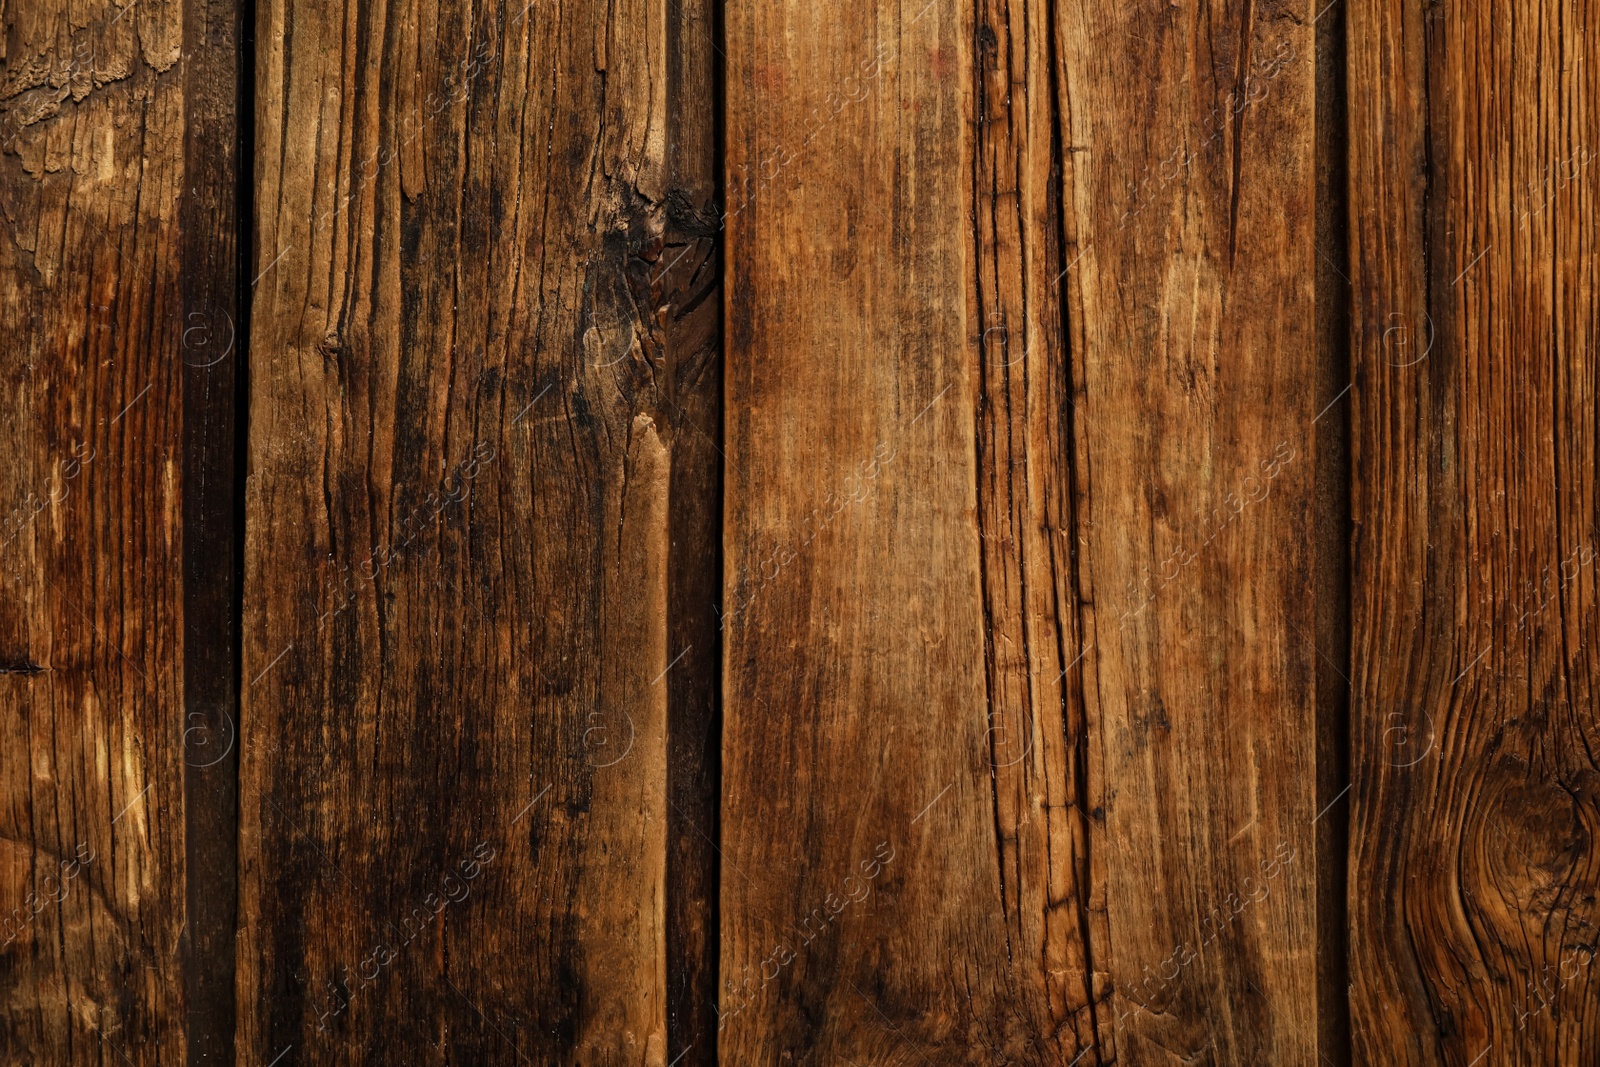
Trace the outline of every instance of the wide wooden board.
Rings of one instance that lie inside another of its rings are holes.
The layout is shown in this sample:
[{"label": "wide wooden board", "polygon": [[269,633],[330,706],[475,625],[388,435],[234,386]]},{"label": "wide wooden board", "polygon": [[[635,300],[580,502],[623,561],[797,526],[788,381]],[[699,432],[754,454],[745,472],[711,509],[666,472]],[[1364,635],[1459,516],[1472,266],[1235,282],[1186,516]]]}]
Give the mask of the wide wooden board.
[{"label": "wide wooden board", "polygon": [[[291,1048],[298,1062],[668,1062],[668,778],[669,636],[707,626],[669,616],[668,588],[691,581],[696,559],[673,555],[674,524],[699,522],[715,479],[672,448],[705,413],[713,335],[691,305],[716,304],[713,244],[695,218],[708,193],[707,153],[673,113],[671,49],[666,1],[355,5],[274,0],[259,5],[257,73],[257,190],[241,787],[240,1055],[266,1063]],[[677,941],[704,955],[692,932]]]},{"label": "wide wooden board", "polygon": [[1241,2],[1201,8],[1097,3],[1059,8],[1067,320],[1070,331],[1083,698],[1088,745],[1091,871],[1104,870],[1104,918],[1089,927],[1090,955],[1108,976],[1096,1023],[1105,1060],[1314,1065],[1319,1059],[1318,883],[1326,872],[1316,849],[1320,719],[1317,659],[1318,426],[1329,401],[1316,319],[1315,10],[1310,4]]}]

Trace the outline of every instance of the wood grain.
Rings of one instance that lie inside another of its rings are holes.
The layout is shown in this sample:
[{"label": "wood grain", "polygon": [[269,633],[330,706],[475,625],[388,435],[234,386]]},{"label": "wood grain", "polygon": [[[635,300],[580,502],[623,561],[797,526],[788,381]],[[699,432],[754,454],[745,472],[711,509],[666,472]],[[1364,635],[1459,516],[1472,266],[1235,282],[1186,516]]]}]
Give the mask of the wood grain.
[{"label": "wood grain", "polygon": [[1103,857],[1105,920],[1089,927],[1091,955],[1109,974],[1109,991],[1095,1018],[1104,1055],[1126,1063],[1312,1064],[1318,1062],[1317,715],[1314,520],[1317,416],[1324,403],[1315,319],[1314,16],[1311,5],[1246,2],[1204,8],[1096,3],[1059,8],[1064,157],[1068,320],[1071,330],[1084,697],[1089,732],[1090,855]]},{"label": "wood grain", "polygon": [[1600,1056],[1593,957],[1597,941],[1596,760],[1595,394],[1596,76],[1591,62],[1600,28],[1590,3],[1450,3],[1434,6],[1359,0],[1350,6],[1351,252],[1356,314],[1353,788],[1350,973],[1355,1063],[1579,1065]]},{"label": "wood grain", "polygon": [[1600,1060],[1600,860],[1596,288],[1600,145],[1594,0],[1229,0],[1216,4],[975,0],[802,4],[737,0],[87,0],[0,4],[0,584],[0,1059],[7,1063],[746,1065],[1586,1065]]},{"label": "wood grain", "polygon": [[[1060,349],[1042,340],[1024,367],[1003,364],[1055,325],[1050,306],[1023,306],[1048,285],[1052,270],[1049,35],[1043,6],[987,9],[976,52],[972,9],[939,2],[902,7],[733,4],[727,9],[729,214],[723,897],[722,1062],[1046,1063],[1089,1043],[1072,812],[1060,707],[1061,640],[1076,611],[1053,603],[1064,573],[1060,535],[1040,524],[1061,521]],[[1005,104],[1007,84],[1032,63],[1024,97]],[[988,322],[1008,323],[1013,339],[982,336]],[[999,356],[991,368],[978,360],[986,341]],[[1005,468],[1033,462],[1027,481]],[[1054,363],[1030,386],[1023,375]],[[973,122],[995,124],[980,141]]]},{"label": "wood grain", "polygon": [[[737,1056],[961,1062],[1152,1062],[1165,1055],[1234,1063],[1315,1061],[1319,1023],[1315,829],[1318,789],[1313,440],[1324,376],[1314,349],[1312,12],[1230,10],[1226,35],[1181,14],[983,3],[965,53],[960,9],[827,19],[736,8],[729,16],[730,172],[748,174],[730,235],[727,743],[725,751],[724,1048]],[[906,865],[853,897],[845,884],[873,839]],[[964,69],[974,71],[972,126],[954,120]],[[950,220],[971,210],[971,245]]]},{"label": "wood grain", "polygon": [[[673,552],[674,523],[705,523],[693,509],[715,480],[673,447],[707,411],[708,325],[688,303],[715,299],[713,249],[693,221],[709,190],[700,135],[673,119],[668,2],[336,5],[307,0],[267,0],[258,19],[257,195],[241,785],[240,1057],[266,1061],[290,1048],[294,1062],[667,1063],[669,636],[697,625],[668,612],[669,588],[693,583],[694,560]],[[692,255],[663,264],[664,243]]]},{"label": "wood grain", "polygon": [[223,220],[192,214],[183,200],[186,181],[204,172],[229,174],[228,146],[188,141],[191,69],[182,58],[201,5],[173,2],[67,4],[47,2],[5,5],[0,46],[0,443],[8,459],[1,465],[0,724],[0,811],[0,1054],[6,1062],[172,1064],[186,1059],[186,989],[197,959],[185,949],[185,615],[183,503],[187,486],[181,340],[195,245],[229,238]]},{"label": "wood grain", "polygon": [[1317,880],[1318,1045],[1319,1063],[1350,1063],[1348,946],[1350,669],[1351,435],[1351,305],[1353,295],[1349,270],[1349,163],[1346,80],[1347,35],[1346,4],[1320,7],[1314,19],[1316,46],[1315,152],[1316,156],[1315,309],[1318,346],[1316,396],[1329,399],[1314,418],[1313,588],[1316,660],[1317,814],[1314,818]]}]

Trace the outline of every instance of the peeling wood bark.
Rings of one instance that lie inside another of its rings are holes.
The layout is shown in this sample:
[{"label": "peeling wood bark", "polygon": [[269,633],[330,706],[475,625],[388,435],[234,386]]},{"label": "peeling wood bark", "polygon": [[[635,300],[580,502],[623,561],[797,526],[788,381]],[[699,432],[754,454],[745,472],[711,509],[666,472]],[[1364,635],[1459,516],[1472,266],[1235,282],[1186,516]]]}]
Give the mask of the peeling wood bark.
[{"label": "peeling wood bark", "polygon": [[671,543],[681,528],[704,522],[708,476],[676,448],[707,411],[713,325],[693,307],[716,298],[711,240],[691,223],[709,193],[702,158],[673,112],[685,74],[674,75],[667,0],[345,6],[302,0],[265,0],[259,19],[256,236],[241,802],[240,1055],[267,1061],[290,1045],[301,1062],[562,1062],[667,1064],[669,933],[693,907],[669,914],[669,780],[697,778],[691,756],[669,771],[669,700],[670,634],[702,631],[669,610],[670,589],[695,577]]},{"label": "peeling wood bark", "polygon": [[1595,552],[1596,148],[1596,12],[1588,2],[1422,4],[1361,1],[1350,6],[1351,254],[1356,300],[1353,809],[1351,865],[1351,998],[1355,1063],[1580,1064],[1600,1056],[1595,1010],[1596,858]]}]

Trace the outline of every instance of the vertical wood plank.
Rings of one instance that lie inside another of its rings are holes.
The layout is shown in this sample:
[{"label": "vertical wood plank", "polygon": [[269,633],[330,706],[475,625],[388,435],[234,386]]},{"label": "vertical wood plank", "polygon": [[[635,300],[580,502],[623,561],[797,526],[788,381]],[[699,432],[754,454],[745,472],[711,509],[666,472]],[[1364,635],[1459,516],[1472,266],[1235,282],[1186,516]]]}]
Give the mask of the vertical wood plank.
[{"label": "vertical wood plank", "polygon": [[[723,1062],[1065,1063],[1093,1041],[1074,894],[1081,894],[1061,710],[1062,628],[1074,626],[1075,605],[1056,603],[1067,546],[1046,528],[1068,503],[1059,455],[1060,349],[1033,335],[1059,329],[1050,306],[1027,305],[1049,287],[1060,245],[1052,231],[1049,33],[1044,5],[988,5],[978,30],[970,4],[937,0],[905,6],[733,3],[727,8],[728,177],[726,624],[721,1042]],[[1024,368],[982,362],[983,322],[1009,324],[1014,352],[1038,341],[1031,386]],[[1013,462],[1031,467],[1027,486],[1006,471]]]},{"label": "vertical wood plank", "polygon": [[1353,1037],[1356,1063],[1588,1063],[1600,1053],[1595,1011],[1597,747],[1595,640],[1596,264],[1596,12],[1589,2],[1421,4],[1359,0],[1350,6],[1351,206],[1356,358],[1353,795],[1350,898]]},{"label": "vertical wood plank", "polygon": [[[241,786],[240,1056],[267,1062],[287,1048],[301,1061],[667,1063],[667,947],[669,589],[694,577],[669,544],[715,479],[676,454],[687,411],[706,417],[707,328],[689,303],[705,299],[708,250],[692,219],[709,190],[697,164],[668,162],[669,150],[702,161],[677,117],[667,0],[339,4],[266,0],[258,21],[257,197]],[[696,246],[686,264],[662,264],[663,245]],[[674,479],[686,482],[687,505],[669,499]]]},{"label": "vertical wood plank", "polygon": [[6,4],[0,41],[0,443],[0,523],[0,793],[0,1055],[8,1062],[170,1064],[185,1060],[185,986],[196,964],[185,944],[185,615],[182,504],[187,486],[181,330],[194,247],[206,241],[229,242],[226,219],[192,216],[183,200],[187,180],[229,173],[227,148],[188,141],[188,33],[200,4],[147,0],[138,4]]},{"label": "vertical wood plank", "polygon": [[1316,786],[1318,771],[1314,522],[1317,416],[1324,403],[1315,316],[1314,7],[1248,0],[1203,8],[1112,3],[1061,6],[1066,208],[1068,319],[1072,327],[1085,695],[1093,747],[1090,851],[1105,856],[1105,938],[1090,947],[1109,972],[1111,992],[1099,1024],[1118,1061],[1314,1064],[1318,1061]]}]

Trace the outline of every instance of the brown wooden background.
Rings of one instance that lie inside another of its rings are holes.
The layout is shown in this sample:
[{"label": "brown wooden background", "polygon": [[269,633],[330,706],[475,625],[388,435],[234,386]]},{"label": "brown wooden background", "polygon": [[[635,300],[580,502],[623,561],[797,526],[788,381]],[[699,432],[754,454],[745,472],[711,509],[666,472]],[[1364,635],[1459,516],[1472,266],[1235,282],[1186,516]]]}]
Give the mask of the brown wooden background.
[{"label": "brown wooden background", "polygon": [[1600,583],[1596,563],[1599,11],[1590,0],[530,0],[0,0],[0,1062],[22,1064],[984,1065],[1591,1065],[1600,1063]]}]

